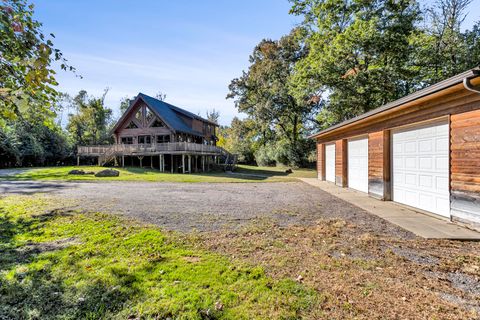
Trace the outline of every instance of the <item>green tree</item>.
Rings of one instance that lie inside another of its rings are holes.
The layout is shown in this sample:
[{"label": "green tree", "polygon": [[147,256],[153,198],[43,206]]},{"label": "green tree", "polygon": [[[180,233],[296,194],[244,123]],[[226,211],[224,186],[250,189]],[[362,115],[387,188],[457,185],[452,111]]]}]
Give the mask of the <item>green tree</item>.
[{"label": "green tree", "polygon": [[296,161],[300,152],[299,147],[299,141],[305,132],[305,125],[307,121],[315,111],[315,105],[306,100],[296,99],[291,93],[289,87],[295,64],[305,56],[306,52],[300,37],[301,30],[295,29],[289,34],[277,41],[271,40],[263,40],[255,47],[253,53],[250,57],[250,67],[241,77],[233,80],[229,86],[230,91],[227,97],[235,100],[235,105],[239,111],[247,114],[254,122],[261,141],[286,140],[291,156],[289,161]]},{"label": "green tree", "polygon": [[216,144],[230,152],[238,155],[238,161],[244,163],[254,163],[254,151],[257,132],[255,129],[255,124],[253,120],[249,119],[242,120],[236,117],[233,117],[230,127],[224,126],[220,126],[218,133],[219,140]]},{"label": "green tree", "polygon": [[422,78],[426,84],[433,84],[478,65],[480,58],[478,54],[478,28],[462,33],[461,28],[466,16],[467,9],[472,0],[437,0],[432,7],[426,11],[426,17],[427,23],[423,29],[417,40],[420,48],[417,59],[417,63],[422,73]]},{"label": "green tree", "polygon": [[472,27],[472,30],[466,30],[464,34],[465,41],[467,45],[467,54],[465,59],[466,65],[466,69],[475,67],[480,65],[480,20]]},{"label": "green tree", "polygon": [[218,123],[220,116],[220,112],[214,108],[211,110],[207,110],[206,112],[206,116],[209,121],[213,122],[218,124]]},{"label": "green tree", "polygon": [[34,4],[29,4],[24,0],[4,0],[0,6],[0,122],[34,112],[43,118],[52,118],[54,114],[53,103],[57,93],[53,86],[57,85],[51,65],[53,61],[61,61],[61,68],[74,71],[73,67],[67,65],[59,49],[54,48],[52,40],[53,34],[48,37],[40,31],[42,24],[33,18],[34,12]]},{"label": "green tree", "polygon": [[410,93],[418,88],[419,71],[411,62],[415,49],[412,42],[418,30],[417,25],[421,18],[417,2],[409,0],[373,0],[369,1],[357,0],[348,1],[332,0],[293,0],[291,13],[305,17],[302,26],[305,33],[305,42],[309,54],[295,65],[295,72],[290,85],[296,98],[302,100],[314,99],[322,109],[317,122],[324,127],[350,118]]},{"label": "green tree", "polygon": [[132,99],[127,96],[120,100],[120,104],[119,108],[120,110],[120,114],[123,115],[130,105]]},{"label": "green tree", "polygon": [[106,90],[102,97],[98,98],[89,96],[85,90],[81,90],[73,99],[73,105],[76,110],[76,113],[69,116],[69,121],[67,128],[73,140],[75,145],[90,145],[103,144],[111,142],[111,138],[109,134],[109,128],[111,125],[112,110],[104,105],[104,100],[108,90]]},{"label": "green tree", "polygon": [[71,162],[72,150],[71,146],[63,130],[57,125],[46,126],[42,123],[33,121],[29,122],[23,119],[18,119],[14,121],[7,119],[7,126],[0,130],[0,167],[23,166],[35,166],[64,164],[66,162]]}]

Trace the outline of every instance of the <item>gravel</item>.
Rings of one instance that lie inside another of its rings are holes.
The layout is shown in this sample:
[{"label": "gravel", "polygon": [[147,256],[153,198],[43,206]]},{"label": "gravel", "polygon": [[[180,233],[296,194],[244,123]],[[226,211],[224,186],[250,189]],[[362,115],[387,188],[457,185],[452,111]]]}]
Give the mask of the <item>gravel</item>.
[{"label": "gravel", "polygon": [[343,219],[355,225],[355,229],[359,234],[367,232],[401,238],[414,238],[414,235],[331,195],[319,189],[302,182],[256,183],[164,183],[142,182],[69,182],[15,181],[0,182],[0,193],[16,194],[49,193],[69,199],[79,200],[80,209],[112,212],[128,216],[172,230],[185,231],[210,231],[228,228],[236,229],[259,219],[271,219],[280,226],[297,225],[309,225],[321,219]]}]

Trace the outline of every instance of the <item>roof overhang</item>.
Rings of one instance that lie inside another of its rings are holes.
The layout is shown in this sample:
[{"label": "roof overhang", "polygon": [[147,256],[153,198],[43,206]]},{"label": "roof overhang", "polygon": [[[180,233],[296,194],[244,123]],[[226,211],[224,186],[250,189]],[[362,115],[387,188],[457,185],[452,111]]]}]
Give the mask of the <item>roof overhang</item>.
[{"label": "roof overhang", "polygon": [[429,96],[456,85],[468,82],[472,79],[480,76],[480,68],[477,67],[442,81],[404,97],[382,106],[372,110],[354,118],[345,121],[309,136],[308,138],[320,138],[325,135],[330,134],[340,129],[363,121],[375,116],[392,111],[404,105]]}]

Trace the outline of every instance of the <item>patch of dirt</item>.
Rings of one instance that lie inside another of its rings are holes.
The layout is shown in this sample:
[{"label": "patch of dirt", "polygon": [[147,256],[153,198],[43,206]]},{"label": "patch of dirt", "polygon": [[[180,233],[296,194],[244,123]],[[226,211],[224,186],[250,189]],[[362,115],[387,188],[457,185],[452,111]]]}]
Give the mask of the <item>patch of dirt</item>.
[{"label": "patch of dirt", "polygon": [[192,256],[185,256],[187,257],[183,257],[183,261],[184,260],[190,263],[197,263],[201,261],[201,258],[200,257]]},{"label": "patch of dirt", "polygon": [[59,250],[69,247],[69,246],[81,244],[81,241],[76,238],[72,237],[70,238],[66,238],[58,240],[47,242],[33,243],[33,242],[25,244],[25,245],[16,249],[17,252],[23,254],[40,253],[52,251]]},{"label": "patch of dirt", "polygon": [[413,249],[403,247],[399,246],[398,247],[392,246],[390,248],[394,254],[406,259],[411,262],[416,263],[422,265],[434,265],[438,264],[439,260],[439,259],[428,254],[418,252]]},{"label": "patch of dirt", "polygon": [[459,289],[466,293],[471,295],[480,297],[480,284],[479,277],[470,276],[459,271],[449,272],[446,278],[451,282],[454,287]]}]

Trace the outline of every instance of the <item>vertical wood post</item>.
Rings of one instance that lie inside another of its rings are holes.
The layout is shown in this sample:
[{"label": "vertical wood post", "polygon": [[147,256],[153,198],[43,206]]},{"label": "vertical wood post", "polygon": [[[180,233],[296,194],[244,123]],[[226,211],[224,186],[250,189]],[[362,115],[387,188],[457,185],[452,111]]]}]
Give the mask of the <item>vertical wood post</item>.
[{"label": "vertical wood post", "polygon": [[188,172],[191,173],[192,173],[192,164],[191,166],[192,162],[191,164],[192,156],[190,155],[188,155]]},{"label": "vertical wood post", "polygon": [[205,156],[202,155],[201,157],[202,167],[202,171],[205,172]]},{"label": "vertical wood post", "polygon": [[347,174],[347,147],[348,139],[336,140],[335,153],[336,153],[335,160],[335,175],[337,185],[343,187],[348,187]]},{"label": "vertical wood post", "polygon": [[174,160],[173,154],[171,154],[171,173],[175,172],[174,171],[174,164],[173,160]]},{"label": "vertical wood post", "polygon": [[392,200],[392,196],[391,173],[391,130],[384,130],[383,139],[383,153],[384,155],[383,160],[384,164],[383,168],[384,184],[384,200]]},{"label": "vertical wood post", "polygon": [[153,156],[150,156],[150,166],[152,170],[153,168]]},{"label": "vertical wood post", "polygon": [[317,175],[319,180],[325,181],[325,167],[326,169],[325,162],[325,144],[321,143],[317,143]]},{"label": "vertical wood post", "polygon": [[125,157],[126,156],[122,155],[122,167],[126,166],[125,165]]},{"label": "vertical wood post", "polygon": [[81,165],[80,164],[80,158],[77,154],[77,166]]},{"label": "vertical wood post", "polygon": [[185,173],[185,154],[182,154],[182,173]]}]

